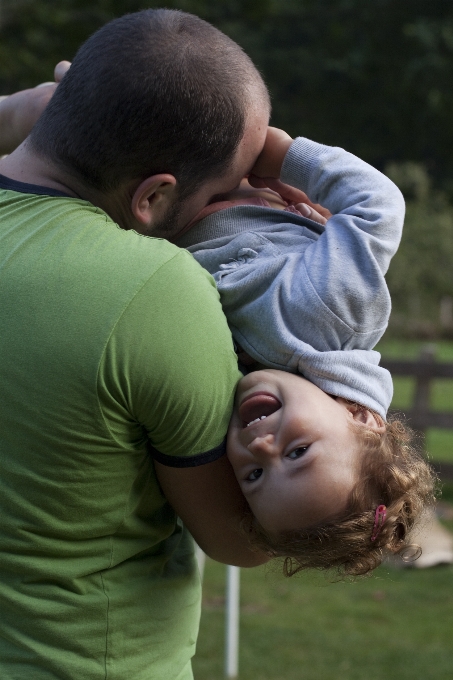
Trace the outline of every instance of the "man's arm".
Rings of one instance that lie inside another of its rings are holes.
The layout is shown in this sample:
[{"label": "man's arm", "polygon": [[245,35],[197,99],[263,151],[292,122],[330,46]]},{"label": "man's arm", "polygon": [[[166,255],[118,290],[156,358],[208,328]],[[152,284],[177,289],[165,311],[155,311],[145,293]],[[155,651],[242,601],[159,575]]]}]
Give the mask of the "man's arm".
[{"label": "man's arm", "polygon": [[157,270],[139,290],[122,314],[108,343],[100,372],[100,401],[104,405],[107,421],[116,433],[118,404],[147,436],[157,475],[164,495],[204,551],[213,558],[226,563],[243,566],[254,566],[267,561],[267,557],[254,552],[241,528],[245,502],[226,456],[221,451],[231,412],[236,384],[240,377],[230,332],[212,279],[189,254],[160,240],[130,235],[136,242],[135,267],[148,258],[151,266]]},{"label": "man's arm", "polygon": [[227,457],[223,456],[217,461],[196,467],[180,469],[165,466],[155,461],[156,473],[165,496],[191,533],[198,544],[208,556],[220,562],[242,567],[251,567],[258,566],[268,561],[269,557],[261,552],[251,549],[246,535],[241,529],[241,521],[244,514],[245,502]]},{"label": "man's arm", "polygon": [[0,97],[0,155],[8,154],[23,142],[47,105],[61,79],[70,66],[69,62],[60,62],[56,67],[54,72],[55,82],[41,85],[31,89],[24,90],[8,96]]}]

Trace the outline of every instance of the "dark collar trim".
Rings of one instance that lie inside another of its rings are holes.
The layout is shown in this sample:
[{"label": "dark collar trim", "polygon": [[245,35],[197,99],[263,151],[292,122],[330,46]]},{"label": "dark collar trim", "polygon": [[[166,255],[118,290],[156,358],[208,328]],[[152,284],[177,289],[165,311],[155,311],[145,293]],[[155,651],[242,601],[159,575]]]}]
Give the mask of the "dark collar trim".
[{"label": "dark collar trim", "polygon": [[61,197],[74,198],[71,196],[63,192],[43,186],[26,183],[14,180],[0,174],[0,189],[11,190],[20,193],[51,196],[54,197]]}]

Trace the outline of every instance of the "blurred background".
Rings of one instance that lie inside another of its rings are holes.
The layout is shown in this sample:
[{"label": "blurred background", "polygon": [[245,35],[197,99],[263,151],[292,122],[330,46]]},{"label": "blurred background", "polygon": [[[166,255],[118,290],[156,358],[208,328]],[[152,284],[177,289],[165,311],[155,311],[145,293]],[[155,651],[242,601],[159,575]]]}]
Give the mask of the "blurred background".
[{"label": "blurred background", "polygon": [[[389,175],[400,186],[407,200],[407,217],[403,241],[387,275],[394,306],[389,329],[379,347],[385,358],[415,358],[427,341],[433,343],[430,354],[440,361],[453,362],[453,5],[450,0],[180,0],[171,2],[124,0],[0,0],[0,95],[52,79],[53,67],[60,59],[72,59],[79,45],[95,30],[113,17],[147,7],[170,7],[192,12],[211,22],[241,44],[261,70],[272,94],[273,107],[272,123],[293,135],[303,135],[327,144],[343,146]],[[243,571],[240,677],[246,680],[418,680],[451,678],[453,666],[453,566],[398,571],[386,565],[373,578],[359,583],[328,585],[324,577],[304,577],[286,580],[267,570]],[[222,677],[224,567],[208,561],[205,574],[205,593],[199,649],[194,667],[196,680],[212,680]],[[453,468],[453,430],[428,428],[426,446],[434,462]],[[429,406],[434,411],[453,412],[453,381],[440,378],[430,383]],[[415,378],[396,377],[394,407],[407,410],[414,402]],[[453,528],[453,483],[445,471],[439,514],[446,527]]]},{"label": "blurred background", "polygon": [[408,200],[408,221],[402,245],[387,277],[395,305],[390,326],[393,337],[426,338],[453,338],[453,268],[449,266],[453,255],[453,121],[453,3],[449,0],[259,0],[187,0],[143,2],[135,0],[0,0],[0,93],[5,94],[52,78],[53,65],[62,58],[71,60],[79,46],[93,31],[115,16],[146,7],[165,6],[193,12],[213,23],[243,46],[261,70],[270,89],[273,103],[272,123],[294,135],[300,134],[331,145],[341,145],[390,175],[403,190]]}]

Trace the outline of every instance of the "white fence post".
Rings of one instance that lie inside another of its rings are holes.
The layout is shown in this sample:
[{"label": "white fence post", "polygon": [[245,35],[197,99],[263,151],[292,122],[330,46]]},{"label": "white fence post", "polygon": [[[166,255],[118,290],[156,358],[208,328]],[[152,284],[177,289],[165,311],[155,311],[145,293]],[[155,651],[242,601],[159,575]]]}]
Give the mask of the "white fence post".
[{"label": "white fence post", "polygon": [[225,676],[228,680],[232,680],[238,678],[238,659],[239,637],[239,608],[240,586],[240,568],[233,566],[227,566],[226,618],[225,651]]},{"label": "white fence post", "polygon": [[196,544],[195,550],[195,554],[200,574],[200,579],[202,583],[203,581],[204,574],[204,570],[206,559],[206,555],[202,549],[197,545]]}]

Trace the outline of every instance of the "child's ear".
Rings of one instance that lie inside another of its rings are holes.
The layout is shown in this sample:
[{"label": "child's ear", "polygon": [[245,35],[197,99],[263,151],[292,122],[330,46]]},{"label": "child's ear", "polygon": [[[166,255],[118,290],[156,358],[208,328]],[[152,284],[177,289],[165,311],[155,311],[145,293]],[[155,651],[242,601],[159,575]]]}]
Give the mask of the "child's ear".
[{"label": "child's ear", "polygon": [[377,414],[369,410],[365,407],[355,403],[351,403],[341,397],[336,400],[343,404],[351,416],[354,422],[378,433],[384,433],[386,429],[383,419]]}]

